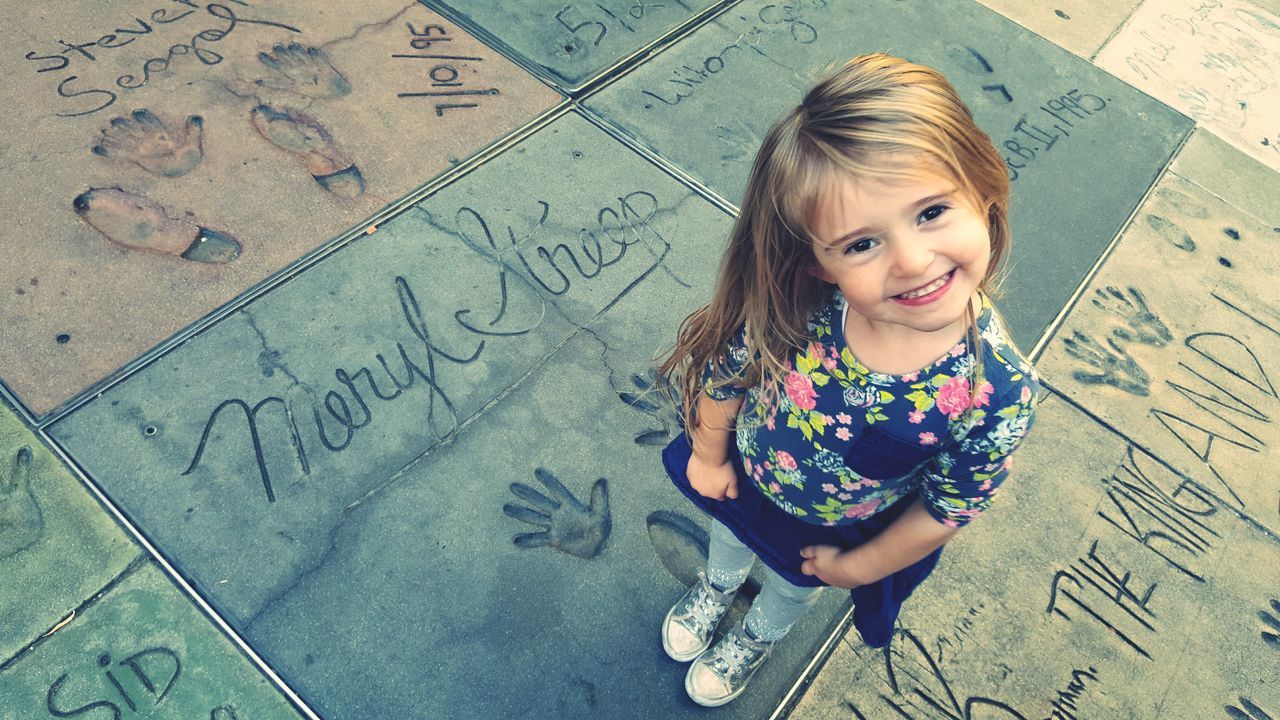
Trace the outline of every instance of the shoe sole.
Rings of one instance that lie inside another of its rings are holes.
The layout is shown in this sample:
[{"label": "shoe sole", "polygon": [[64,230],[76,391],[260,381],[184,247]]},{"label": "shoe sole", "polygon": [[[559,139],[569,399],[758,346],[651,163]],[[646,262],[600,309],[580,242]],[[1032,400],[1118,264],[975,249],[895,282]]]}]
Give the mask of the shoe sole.
[{"label": "shoe sole", "polygon": [[704,707],[718,707],[727,704],[740,696],[747,686],[746,683],[735,692],[723,698],[713,699],[709,699],[698,695],[690,683],[694,667],[692,664],[685,676],[684,686],[688,697],[697,704]]},{"label": "shoe sole", "polygon": [[671,620],[675,607],[673,606],[668,612],[665,617],[662,626],[661,637],[664,650],[670,658],[679,662],[687,662],[693,660],[702,654],[711,645],[710,640],[701,648],[686,656],[682,656],[675,651],[671,646],[669,642],[667,630],[673,620]]}]

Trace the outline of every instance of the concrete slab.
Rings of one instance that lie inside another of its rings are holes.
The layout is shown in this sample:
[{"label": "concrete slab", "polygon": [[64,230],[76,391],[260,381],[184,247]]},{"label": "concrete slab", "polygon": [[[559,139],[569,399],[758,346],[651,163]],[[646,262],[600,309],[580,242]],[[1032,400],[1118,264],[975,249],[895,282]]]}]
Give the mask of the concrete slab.
[{"label": "concrete slab", "polygon": [[296,0],[269,3],[162,3],[132,0],[105,12],[95,4],[16,9],[8,19],[7,36],[27,57],[0,81],[0,97],[11,110],[0,121],[0,168],[8,179],[0,196],[9,227],[0,244],[7,259],[0,271],[5,300],[0,328],[0,360],[4,380],[37,415],[46,413],[236,295],[557,102],[558,95],[492,50],[415,2],[388,0],[324,8]]},{"label": "concrete slab", "polygon": [[1280,267],[1274,248],[1280,234],[1174,174],[1165,177],[1048,347],[1038,366],[1050,385],[1206,487],[1234,509],[1274,532],[1280,531],[1280,489],[1273,478],[1257,469],[1269,466],[1280,437],[1272,420],[1278,408],[1275,358],[1280,356],[1280,313],[1273,300],[1274,278]]},{"label": "concrete slab", "polygon": [[0,586],[0,665],[72,613],[75,608],[118,576],[141,553],[83,486],[8,409],[0,407],[0,575],[5,581]]},{"label": "concrete slab", "polygon": [[148,718],[230,720],[237,718],[270,718],[282,720],[301,717],[229,641],[209,624],[154,565],[142,561],[48,640],[0,672],[0,715],[7,717],[144,717]]},{"label": "concrete slab", "polygon": [[671,31],[721,0],[675,0],[671,2],[641,2],[634,0],[603,0],[588,2],[495,3],[482,0],[427,0],[450,10],[471,27],[484,31],[515,57],[520,57],[558,87],[568,92],[577,91],[605,70]]},{"label": "concrete slab", "polygon": [[1280,170],[1280,134],[1273,121],[1280,110],[1280,11],[1241,0],[1225,0],[1209,3],[1192,0],[1144,3],[1095,59],[1099,66],[1196,119],[1200,124],[1274,170]]},{"label": "concrete slab", "polygon": [[[1017,341],[1032,347],[1114,236],[1190,128],[1189,121],[1085,62],[975,3],[957,0],[941,6],[878,0],[856,6],[816,0],[780,7],[762,0],[740,4],[587,101],[590,108],[730,201],[738,201],[761,135],[775,116],[795,103],[821,67],[863,52],[884,49],[943,69],[969,103],[980,123],[1004,151],[1014,185],[1012,220],[1014,235],[1013,268],[1006,286],[1005,314]],[[1109,164],[1099,159],[1116,155],[1118,146],[1125,148],[1126,162]],[[1071,242],[1061,240],[1070,227]]]},{"label": "concrete slab", "polygon": [[1243,153],[1205,129],[1198,127],[1169,167],[1172,172],[1197,185],[1236,208],[1269,225],[1280,226],[1280,205],[1275,201],[1280,195],[1280,175],[1266,166]]},{"label": "concrete slab", "polygon": [[1139,5],[1142,0],[1125,0],[1121,2],[1108,2],[1104,0],[1062,0],[1052,3],[1029,3],[1022,0],[980,0],[982,4],[1083,58],[1091,58]]},{"label": "concrete slab", "polygon": [[[52,426],[51,431],[162,546],[236,627],[326,716],[587,717],[674,717],[697,711],[680,690],[682,667],[663,658],[657,625],[700,559],[696,512],[665,479],[656,451],[677,431],[671,414],[636,399],[652,382],[646,370],[687,312],[706,300],[731,218],[576,115],[567,115],[379,229],[301,274]],[[779,700],[845,602],[832,592],[736,711],[764,714]],[[519,508],[556,493],[550,474],[575,498],[551,525],[565,553],[513,538],[538,529],[518,522]]]},{"label": "concrete slab", "polygon": [[898,634],[885,652],[852,645],[855,658],[844,661],[852,673],[821,676],[792,717],[933,717],[935,712],[957,717],[1059,718],[1080,717],[1221,717],[1226,706],[1280,708],[1280,673],[1267,619],[1280,581],[1280,541],[1214,499],[1204,487],[1182,478],[1054,395],[1042,404],[1037,427],[1019,459],[1019,471],[988,515],[955,539],[945,563],[905,608]]}]

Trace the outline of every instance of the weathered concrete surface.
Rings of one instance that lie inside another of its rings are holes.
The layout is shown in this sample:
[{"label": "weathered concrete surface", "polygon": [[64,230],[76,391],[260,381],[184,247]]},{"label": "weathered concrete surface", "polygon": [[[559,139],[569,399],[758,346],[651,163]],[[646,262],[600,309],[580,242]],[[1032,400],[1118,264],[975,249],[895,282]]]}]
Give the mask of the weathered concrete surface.
[{"label": "weathered concrete surface", "polygon": [[1197,185],[1236,208],[1272,226],[1280,226],[1280,204],[1276,200],[1280,195],[1280,174],[1240,152],[1223,140],[1202,128],[1198,128],[1171,164],[1170,171]]},{"label": "weathered concrete surface", "polygon": [[35,414],[44,414],[244,290],[555,103],[558,95],[496,53],[417,3],[392,0],[325,6],[291,0],[268,3],[166,3],[131,0],[104,10],[93,4],[17,8],[5,19],[9,45],[29,52],[0,81],[0,98],[10,110],[0,122],[0,169],[6,177],[0,200],[8,226],[0,245],[7,260],[0,268],[0,374]]},{"label": "weathered concrete surface", "polygon": [[7,408],[0,407],[0,579],[0,665],[69,615],[75,608],[121,573],[141,553],[77,480]]},{"label": "weathered concrete surface", "polygon": [[[900,629],[888,651],[871,651],[853,635],[802,700],[793,718],[981,717],[986,718],[1222,718],[1226,707],[1245,708],[1245,700],[1274,714],[1280,706],[1280,666],[1273,625],[1263,615],[1274,616],[1280,579],[1280,540],[1212,498],[1209,489],[1176,476],[1154,459],[1053,395],[1042,404],[1037,427],[1019,459],[1018,473],[986,516],[953,540],[943,565],[904,609]],[[1266,717],[1228,713],[1226,717]]]},{"label": "weathered concrete surface", "polygon": [[1103,45],[1111,34],[1117,31],[1142,0],[1125,0],[1121,2],[1102,0],[1061,0],[1051,3],[1031,3],[1020,0],[979,0],[982,4],[1083,58],[1091,58]]},{"label": "weathered concrete surface", "polygon": [[1280,111],[1280,9],[1270,9],[1242,0],[1146,2],[1097,56],[1098,65],[1185,113],[1238,148],[1272,168],[1280,171],[1280,132],[1273,121]]},{"label": "weathered concrete surface", "polygon": [[6,718],[65,717],[116,717],[185,720],[285,719],[300,717],[292,707],[222,634],[212,627],[154,565],[144,561],[136,564],[102,596],[95,599],[73,620],[0,673],[0,715]]},{"label": "weathered concrete surface", "polygon": [[[1015,189],[1011,217],[1015,240],[1005,306],[1014,336],[1023,346],[1032,347],[1123,224],[1190,127],[1188,120],[1067,52],[972,2],[927,3],[881,0],[857,5],[811,0],[784,9],[763,0],[738,5],[586,102],[592,109],[729,200],[738,201],[762,133],[779,113],[794,104],[823,66],[863,52],[882,50],[910,57],[945,71],[1005,155]],[[1122,150],[1125,162],[1107,162]]]},{"label": "weathered concrete surface", "polygon": [[538,3],[496,3],[483,0],[428,0],[455,12],[471,26],[487,32],[513,55],[521,57],[559,87],[570,93],[578,90],[608,68],[668,33],[721,0],[675,0],[671,2],[638,2],[634,0],[604,0],[588,2]]},{"label": "weathered concrete surface", "polygon": [[1274,280],[1280,261],[1274,250],[1280,232],[1242,213],[1172,173],[1164,178],[1049,346],[1039,366],[1050,384],[1099,418],[1206,487],[1227,504],[1274,532],[1280,531],[1280,485],[1269,471],[1280,436],[1273,421],[1278,407],[1276,384],[1280,373],[1280,314],[1274,300]]},{"label": "weathered concrete surface", "polygon": [[[537,717],[673,717],[695,709],[680,690],[682,667],[664,659],[656,629],[698,553],[652,549],[653,512],[695,512],[666,481],[656,451],[676,430],[671,414],[621,396],[643,394],[651,361],[689,311],[706,300],[731,218],[574,114],[569,115],[237,313],[60,421],[51,430],[265,656],[327,717],[508,717],[526,710]],[[539,467],[556,476],[585,507],[551,523],[556,534],[576,528],[604,543],[565,544],[567,554],[512,545],[513,536],[537,531],[504,514],[504,506],[531,503],[512,483],[554,494],[537,478]],[[806,621],[738,711],[765,713],[781,698],[844,601],[834,592]],[[587,499],[599,477],[606,477],[612,536],[604,525],[602,498]]]}]

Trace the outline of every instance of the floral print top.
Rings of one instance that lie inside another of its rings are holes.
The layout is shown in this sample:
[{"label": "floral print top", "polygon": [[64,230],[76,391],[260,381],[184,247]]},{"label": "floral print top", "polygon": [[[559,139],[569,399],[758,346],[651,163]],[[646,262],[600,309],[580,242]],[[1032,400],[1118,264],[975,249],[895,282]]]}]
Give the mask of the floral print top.
[{"label": "floral print top", "polygon": [[864,367],[847,347],[842,329],[846,302],[839,291],[809,319],[810,345],[791,356],[774,404],[765,404],[761,389],[716,383],[737,374],[750,357],[741,330],[721,358],[709,365],[703,379],[704,393],[719,400],[746,395],[736,423],[736,442],[745,472],[771,501],[787,512],[815,525],[849,524],[886,508],[917,489],[929,513],[941,523],[955,528],[966,524],[988,506],[1010,469],[1013,455],[1033,423],[1038,383],[1033,367],[1008,339],[996,311],[984,295],[978,321],[982,357],[980,387],[972,388],[976,360],[965,339],[940,359],[915,372],[899,375],[880,374]]}]

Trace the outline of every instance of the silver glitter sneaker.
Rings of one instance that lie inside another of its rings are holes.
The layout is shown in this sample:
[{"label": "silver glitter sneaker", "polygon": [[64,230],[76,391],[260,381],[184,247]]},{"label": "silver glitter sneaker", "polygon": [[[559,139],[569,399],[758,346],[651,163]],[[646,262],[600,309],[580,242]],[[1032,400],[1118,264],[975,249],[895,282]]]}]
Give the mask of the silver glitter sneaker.
[{"label": "silver glitter sneaker", "polygon": [[714,707],[726,704],[741,694],[752,676],[768,657],[776,643],[755,640],[747,635],[744,624],[740,622],[692,663],[685,679],[686,692],[693,701],[703,706]]},{"label": "silver glitter sneaker", "polygon": [[698,571],[698,580],[675,604],[666,615],[662,628],[662,639],[664,650],[672,659],[683,662],[697,658],[710,644],[714,633],[733,601],[736,591],[732,593],[719,592],[711,584],[702,569]]}]

